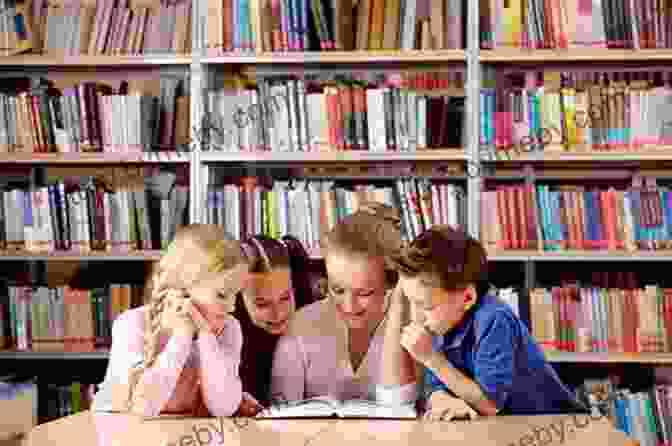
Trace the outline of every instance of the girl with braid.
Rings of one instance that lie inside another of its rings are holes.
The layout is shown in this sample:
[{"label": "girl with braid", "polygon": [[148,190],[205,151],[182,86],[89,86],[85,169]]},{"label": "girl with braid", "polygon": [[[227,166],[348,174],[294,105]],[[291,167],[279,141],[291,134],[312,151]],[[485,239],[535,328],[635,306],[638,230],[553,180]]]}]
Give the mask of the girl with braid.
[{"label": "girl with braid", "polygon": [[106,375],[100,390],[94,397],[94,410],[101,411],[129,412],[145,416],[156,416],[162,414],[181,414],[187,416],[231,416],[239,407],[243,398],[242,386],[238,370],[240,362],[242,335],[239,322],[230,315],[234,311],[235,299],[247,279],[249,267],[238,242],[231,239],[222,228],[214,225],[193,224],[183,228],[161,258],[147,284],[146,305],[124,312],[114,321],[112,346]]}]

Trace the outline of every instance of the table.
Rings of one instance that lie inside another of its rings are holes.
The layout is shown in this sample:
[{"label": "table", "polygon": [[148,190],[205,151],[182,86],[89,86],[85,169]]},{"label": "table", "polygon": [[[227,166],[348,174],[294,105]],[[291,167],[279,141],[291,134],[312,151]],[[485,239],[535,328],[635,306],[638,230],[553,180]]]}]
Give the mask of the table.
[{"label": "table", "polygon": [[341,419],[267,419],[263,420],[236,418],[163,418],[147,420],[129,414],[109,414],[86,411],[37,426],[27,434],[24,446],[33,446],[251,446],[361,446],[363,442],[385,446],[444,446],[448,444],[460,444],[472,446],[591,446],[606,444],[610,446],[632,446],[638,444],[612,426],[607,419],[592,420],[584,415],[528,416],[497,416],[470,421],[448,422],[428,422],[421,420]]}]

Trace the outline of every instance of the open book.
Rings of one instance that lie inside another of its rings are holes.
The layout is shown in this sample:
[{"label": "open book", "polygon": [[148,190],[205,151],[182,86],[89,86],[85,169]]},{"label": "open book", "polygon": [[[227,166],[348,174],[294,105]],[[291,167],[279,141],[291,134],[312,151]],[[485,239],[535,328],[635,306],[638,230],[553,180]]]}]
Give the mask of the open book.
[{"label": "open book", "polygon": [[267,408],[257,414],[256,418],[322,418],[326,417],[351,418],[379,418],[402,419],[417,419],[418,414],[413,404],[397,405],[384,405],[375,401],[359,399],[342,401],[329,397],[318,397],[304,400],[278,403]]}]

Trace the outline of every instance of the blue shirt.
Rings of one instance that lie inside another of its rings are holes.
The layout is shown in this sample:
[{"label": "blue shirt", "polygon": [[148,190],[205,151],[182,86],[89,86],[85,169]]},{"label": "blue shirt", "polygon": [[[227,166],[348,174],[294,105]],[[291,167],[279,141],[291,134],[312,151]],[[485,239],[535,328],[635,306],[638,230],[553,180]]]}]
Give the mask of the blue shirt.
[{"label": "blue shirt", "polygon": [[[531,336],[526,326],[513,312],[509,306],[490,294],[482,297],[474,308],[457,327],[444,336],[435,336],[433,340],[434,350],[443,352],[452,365],[478,383],[488,398],[495,403],[501,414],[530,415],[580,412],[584,409],[575,396],[560,380],[556,372],[546,361],[542,351]],[[430,393],[437,390],[450,391],[432,371],[427,369],[426,381]]]}]

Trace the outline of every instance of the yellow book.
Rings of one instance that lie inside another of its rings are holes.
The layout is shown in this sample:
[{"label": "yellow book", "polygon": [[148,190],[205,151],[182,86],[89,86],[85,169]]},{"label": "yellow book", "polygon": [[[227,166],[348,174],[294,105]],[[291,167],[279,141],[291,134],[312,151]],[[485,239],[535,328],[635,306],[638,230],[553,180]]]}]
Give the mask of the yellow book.
[{"label": "yellow book", "polygon": [[511,16],[509,24],[508,33],[507,33],[510,37],[512,46],[517,47],[522,47],[522,0],[509,0],[509,6],[510,4],[509,13]]}]

